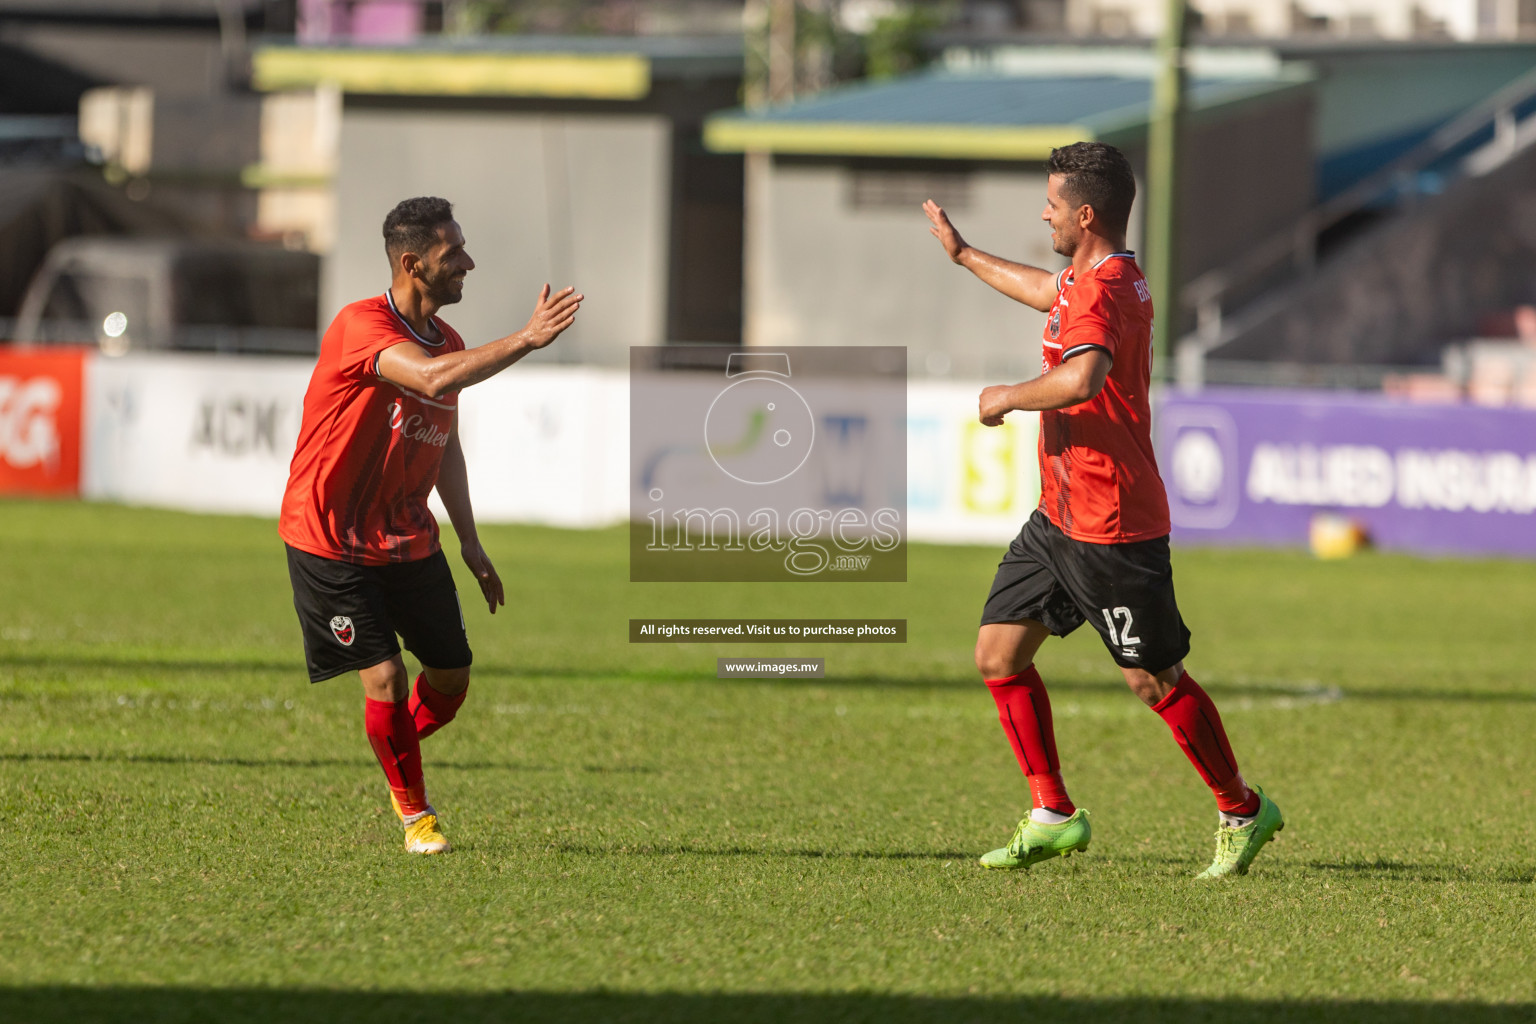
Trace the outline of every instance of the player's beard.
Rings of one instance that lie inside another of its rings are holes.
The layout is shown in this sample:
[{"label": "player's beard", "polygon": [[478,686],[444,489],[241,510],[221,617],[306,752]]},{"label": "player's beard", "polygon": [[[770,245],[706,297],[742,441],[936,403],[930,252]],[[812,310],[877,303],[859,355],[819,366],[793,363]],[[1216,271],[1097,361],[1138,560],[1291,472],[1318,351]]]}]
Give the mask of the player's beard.
[{"label": "player's beard", "polygon": [[1055,233],[1055,237],[1053,241],[1053,251],[1058,254],[1069,259],[1074,257],[1080,241],[1080,237],[1075,235],[1069,236],[1064,229],[1057,229]]},{"label": "player's beard", "polygon": [[459,302],[462,298],[463,276],[448,268],[442,268],[439,272],[426,279],[426,297],[434,304],[439,307]]}]

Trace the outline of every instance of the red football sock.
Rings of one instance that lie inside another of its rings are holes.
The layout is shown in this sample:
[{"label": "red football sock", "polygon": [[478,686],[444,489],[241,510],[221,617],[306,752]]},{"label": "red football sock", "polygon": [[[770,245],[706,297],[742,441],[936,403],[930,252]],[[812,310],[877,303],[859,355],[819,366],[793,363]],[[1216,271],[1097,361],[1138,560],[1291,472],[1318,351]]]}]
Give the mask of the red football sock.
[{"label": "red football sock", "polygon": [[370,742],[387,778],[395,798],[406,815],[416,814],[427,810],[417,730],[406,701],[386,702],[365,698],[365,727]]},{"label": "red football sock", "polygon": [[1055,741],[1050,699],[1038,671],[1032,665],[1019,675],[985,681],[998,707],[1000,721],[1029,784],[1034,807],[1044,807],[1070,816],[1076,809],[1067,792],[1062,779]]},{"label": "red football sock", "polygon": [[414,720],[419,739],[424,739],[454,719],[467,694],[467,689],[455,695],[444,694],[432,687],[423,672],[417,676],[413,692],[409,701],[410,712]]},{"label": "red football sock", "polygon": [[1216,797],[1219,809],[1224,813],[1240,816],[1257,814],[1259,799],[1243,780],[1216,707],[1204,690],[1185,672],[1166,697],[1152,708],[1169,726],[1182,749]]}]

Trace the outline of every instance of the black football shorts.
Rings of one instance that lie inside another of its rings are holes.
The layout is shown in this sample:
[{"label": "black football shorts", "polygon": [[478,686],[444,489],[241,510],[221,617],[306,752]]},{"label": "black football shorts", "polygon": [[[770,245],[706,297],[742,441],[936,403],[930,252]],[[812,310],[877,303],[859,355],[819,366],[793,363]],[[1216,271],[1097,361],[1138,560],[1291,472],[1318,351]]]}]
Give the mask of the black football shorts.
[{"label": "black football shorts", "polygon": [[1011,544],[996,573],[981,619],[983,625],[1032,619],[1043,623],[1054,635],[1065,636],[1086,621],[1094,626],[1118,666],[1141,669],[1155,674],[1180,662],[1189,652],[1191,635],[1177,609],[1167,537],[1121,544],[1096,544],[1068,538],[1040,509],[1035,511]]},{"label": "black football shorts", "polygon": [[360,565],[316,556],[287,546],[287,559],[294,596],[294,603],[301,625],[309,677],[313,683],[387,661],[402,650],[395,634],[423,665],[439,669],[466,668],[473,662],[456,589],[446,558],[441,550],[422,560],[379,566]]}]

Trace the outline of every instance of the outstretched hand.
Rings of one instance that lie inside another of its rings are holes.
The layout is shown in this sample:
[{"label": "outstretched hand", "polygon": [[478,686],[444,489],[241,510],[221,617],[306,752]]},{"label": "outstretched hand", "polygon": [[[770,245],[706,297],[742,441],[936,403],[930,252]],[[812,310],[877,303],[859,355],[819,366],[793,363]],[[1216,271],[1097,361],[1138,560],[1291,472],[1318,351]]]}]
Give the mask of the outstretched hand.
[{"label": "outstretched hand", "polygon": [[566,329],[574,323],[575,315],[584,296],[574,293],[574,287],[567,287],[552,295],[550,285],[546,283],[541,290],[533,313],[527,325],[522,332],[533,348],[540,349],[547,346]]},{"label": "outstretched hand", "polygon": [[484,597],[487,601],[490,613],[495,614],[497,606],[505,604],[505,599],[503,585],[491,562],[478,541],[464,543],[461,547],[461,554],[467,566],[475,576]]},{"label": "outstretched hand", "polygon": [[949,219],[942,207],[930,199],[924,202],[923,209],[931,223],[930,233],[939,239],[950,259],[956,262],[967,245]]}]

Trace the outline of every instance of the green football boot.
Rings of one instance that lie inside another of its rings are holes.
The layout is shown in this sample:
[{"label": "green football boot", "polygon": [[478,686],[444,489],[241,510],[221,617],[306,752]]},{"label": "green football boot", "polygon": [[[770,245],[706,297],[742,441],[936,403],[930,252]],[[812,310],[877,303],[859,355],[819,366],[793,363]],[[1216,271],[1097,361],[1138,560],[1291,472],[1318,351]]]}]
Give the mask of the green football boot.
[{"label": "green football boot", "polygon": [[1284,828],[1284,821],[1279,807],[1266,796],[1260,787],[1254,786],[1260,798],[1260,808],[1252,823],[1241,828],[1221,826],[1216,833],[1216,853],[1212,864],[1196,878],[1211,879],[1247,874],[1250,864],[1267,843],[1273,840],[1276,834]]},{"label": "green football boot", "polygon": [[1074,852],[1086,851],[1092,838],[1087,810],[1079,808],[1065,821],[1058,824],[1044,824],[1034,821],[1028,816],[1021,820],[1012,838],[1006,847],[989,852],[980,858],[979,863],[985,868],[1006,870],[1027,869],[1032,865],[1054,857],[1068,857]]}]

